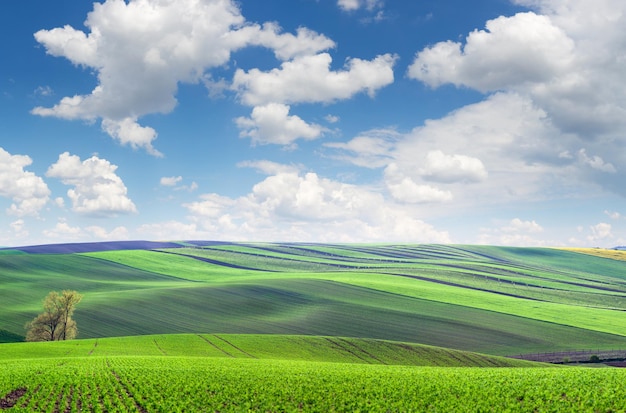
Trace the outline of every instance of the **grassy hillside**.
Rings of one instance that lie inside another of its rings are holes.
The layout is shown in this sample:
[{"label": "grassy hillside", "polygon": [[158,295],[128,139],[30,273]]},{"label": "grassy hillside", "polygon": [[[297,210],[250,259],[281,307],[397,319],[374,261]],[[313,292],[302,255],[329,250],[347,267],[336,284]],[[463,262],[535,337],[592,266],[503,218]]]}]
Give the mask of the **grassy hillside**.
[{"label": "grassy hillside", "polygon": [[107,338],[48,343],[22,343],[0,344],[0,409],[18,412],[46,411],[143,412],[210,411],[232,412],[249,411],[449,411],[460,412],[493,411],[523,412],[532,411],[571,411],[582,412],[621,411],[626,390],[623,384],[626,373],[625,369],[549,368],[526,362],[419,345],[366,339],[296,336],[188,334]]},{"label": "grassy hillside", "polygon": [[5,330],[0,330],[0,343],[7,343],[20,342],[24,341],[24,337],[14,333],[9,332]]},{"label": "grassy hillside", "polygon": [[[591,348],[626,348],[626,299],[626,274],[624,262],[556,249],[506,248],[482,246],[195,243],[188,242],[171,249],[172,244],[150,244],[147,249],[116,249],[107,244],[99,250],[92,243],[87,250],[78,245],[63,246],[63,250],[30,248],[26,251],[7,250],[0,252],[0,311],[3,329],[23,335],[23,325],[40,311],[41,301],[49,290],[76,289],[85,295],[76,312],[80,338],[172,333],[283,334],[362,337],[420,343],[499,355]],[[123,248],[139,248],[142,244],[132,243]]]},{"label": "grassy hillside", "polygon": [[382,340],[336,337],[273,335],[185,334],[176,335],[154,335],[87,339],[59,342],[27,343],[10,343],[0,345],[0,360],[4,361],[16,359],[108,357],[125,356],[140,357],[209,357],[281,360],[294,360],[319,362],[454,367],[533,367],[546,366],[539,363],[410,343],[405,343]]}]

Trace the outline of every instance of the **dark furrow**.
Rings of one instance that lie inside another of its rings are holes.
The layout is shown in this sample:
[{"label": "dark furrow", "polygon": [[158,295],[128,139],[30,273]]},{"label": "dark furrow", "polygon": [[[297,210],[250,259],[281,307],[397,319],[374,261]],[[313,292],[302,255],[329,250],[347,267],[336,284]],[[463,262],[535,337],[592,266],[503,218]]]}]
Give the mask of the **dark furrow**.
[{"label": "dark furrow", "polygon": [[[115,370],[111,369],[111,373],[118,383],[126,393],[130,400],[134,403],[135,407],[139,412],[144,413],[148,413],[148,410],[146,409],[140,404],[124,382]],[[107,361],[107,365],[109,365],[108,359]]]},{"label": "dark furrow", "polygon": [[431,278],[413,275],[406,274],[392,273],[380,273],[386,275],[397,276],[415,279],[431,282],[439,284],[479,291],[492,293],[515,298],[527,299],[532,301],[549,302],[535,298],[514,294],[497,291],[483,288],[467,286],[462,284],[455,283]]},{"label": "dark furrow", "polygon": [[377,357],[371,353],[362,348],[358,346],[354,343],[342,338],[337,339],[340,340],[345,343],[351,346],[356,348],[358,350],[363,353],[382,364],[384,365],[388,364],[382,360]]},{"label": "dark furrow", "polygon": [[175,252],[171,251],[159,250],[154,250],[154,252],[160,252],[160,253],[176,255],[194,259],[204,262],[235,269],[239,269],[255,271],[272,272],[276,271],[257,269],[259,268],[247,267],[238,265],[216,260],[211,259],[192,255]]},{"label": "dark furrow", "polygon": [[27,387],[22,387],[15,389],[5,395],[0,401],[0,409],[4,410],[12,408],[19,400],[19,399],[25,395],[27,391]]},{"label": "dark furrow", "polygon": [[198,336],[199,337],[205,341],[211,346],[220,351],[229,357],[234,357],[234,356],[223,349],[219,347],[212,342],[207,338],[199,334],[197,334]]},{"label": "dark furrow", "polygon": [[212,336],[215,337],[220,340],[231,346],[242,353],[250,357],[251,358],[257,358],[257,357],[247,352],[236,346],[230,342],[223,338],[217,335],[213,334]]},{"label": "dark furrow", "polygon": [[339,348],[347,352],[362,361],[368,364],[372,364],[370,360],[368,360],[356,353],[350,349],[335,341],[331,338],[329,337],[325,337],[325,340],[329,342],[334,346]]},{"label": "dark furrow", "polygon": [[158,350],[163,354],[161,355],[167,356],[167,354],[160,346],[156,340],[155,338],[153,341]]}]

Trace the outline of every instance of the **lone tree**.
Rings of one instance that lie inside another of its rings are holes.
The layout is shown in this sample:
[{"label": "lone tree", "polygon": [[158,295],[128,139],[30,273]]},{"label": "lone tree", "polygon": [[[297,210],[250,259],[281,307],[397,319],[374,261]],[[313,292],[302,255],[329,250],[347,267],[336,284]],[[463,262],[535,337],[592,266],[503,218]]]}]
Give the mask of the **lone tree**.
[{"label": "lone tree", "polygon": [[50,341],[69,340],[75,338],[78,332],[76,324],[72,317],[75,307],[81,300],[82,296],[75,291],[65,290],[60,293],[54,291],[50,292],[43,301],[44,312],[40,314],[25,326],[27,330],[26,341]]}]

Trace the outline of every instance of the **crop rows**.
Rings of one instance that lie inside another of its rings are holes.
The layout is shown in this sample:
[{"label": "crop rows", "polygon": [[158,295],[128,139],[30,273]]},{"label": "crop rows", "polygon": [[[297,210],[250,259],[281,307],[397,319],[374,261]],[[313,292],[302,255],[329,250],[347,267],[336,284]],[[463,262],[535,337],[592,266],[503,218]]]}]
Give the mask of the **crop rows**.
[{"label": "crop rows", "polygon": [[244,359],[213,359],[182,357],[113,357],[18,361],[8,361],[0,373],[0,409],[10,412],[112,412],[253,411],[418,411],[493,412],[558,411],[599,412],[620,411],[626,396],[626,371],[619,369],[546,368],[532,369],[450,368],[361,365]]}]

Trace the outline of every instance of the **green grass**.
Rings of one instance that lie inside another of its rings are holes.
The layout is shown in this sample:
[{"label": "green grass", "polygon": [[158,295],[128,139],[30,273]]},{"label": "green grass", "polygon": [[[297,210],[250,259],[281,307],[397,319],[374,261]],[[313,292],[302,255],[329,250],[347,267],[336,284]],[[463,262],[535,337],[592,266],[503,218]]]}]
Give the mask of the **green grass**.
[{"label": "green grass", "polygon": [[[85,295],[75,314],[81,338],[169,333],[294,334],[374,338],[420,343],[500,355],[588,348],[601,349],[626,348],[626,320],[623,316],[626,282],[623,262],[560,250],[477,246],[405,245],[240,244],[198,248],[184,248],[161,251],[136,250],[54,255],[0,253],[0,309],[2,328],[14,334],[24,334],[23,325],[41,311],[41,301],[50,290],[75,289]],[[253,269],[231,268],[220,263]],[[218,264],[204,262],[205,258],[215,260]]]},{"label": "green grass", "polygon": [[247,411],[357,412],[381,411],[396,412],[418,411],[473,412],[479,411],[538,412],[559,411],[598,412],[621,411],[626,393],[626,369],[546,368],[538,364],[405,343],[332,337],[203,334],[192,335],[124,337],[48,343],[0,344],[0,404],[11,412],[55,411],[173,412],[206,411],[234,412]]},{"label": "green grass", "polygon": [[106,357],[128,356],[139,357],[200,357],[239,358],[368,364],[459,367],[535,367],[543,364],[513,359],[430,346],[392,341],[344,337],[280,335],[185,334],[167,335],[157,335],[114,337],[95,339],[85,339],[57,342],[25,343],[8,343],[0,345],[0,361],[23,359]]}]

